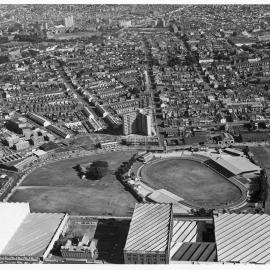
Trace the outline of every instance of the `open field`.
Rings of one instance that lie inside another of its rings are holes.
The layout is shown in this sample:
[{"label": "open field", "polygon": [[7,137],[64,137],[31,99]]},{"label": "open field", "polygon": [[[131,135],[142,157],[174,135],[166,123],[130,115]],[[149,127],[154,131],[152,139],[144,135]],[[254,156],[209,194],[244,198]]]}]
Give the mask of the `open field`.
[{"label": "open field", "polygon": [[[260,166],[265,169],[268,179],[268,185],[270,188],[270,146],[259,146],[255,147],[249,147],[251,152],[254,154],[255,158],[259,163]],[[270,214],[270,202],[269,189],[268,191],[268,197],[265,203],[265,212],[268,214]]]},{"label": "open field", "polygon": [[[128,160],[135,152],[113,152],[104,154],[59,161],[47,165],[34,171],[23,181],[22,185],[18,188],[9,201],[16,202],[21,202],[26,201],[30,202],[31,210],[35,212],[67,212],[71,214],[94,215],[108,215],[131,216],[136,200],[129,192],[125,190],[121,183],[117,180],[113,174],[114,170],[124,161]],[[77,174],[73,167],[79,164],[83,164],[90,163],[96,160],[103,160],[108,162],[110,172],[99,181],[87,180],[81,180]]]},{"label": "open field", "polygon": [[234,185],[226,179],[202,164],[194,161],[172,158],[170,159],[165,159],[152,163],[147,164],[146,166],[142,168],[142,176],[145,183],[156,189],[163,188],[185,199],[190,202],[200,203],[203,206],[209,207],[234,201],[240,198],[241,194],[240,190]]}]

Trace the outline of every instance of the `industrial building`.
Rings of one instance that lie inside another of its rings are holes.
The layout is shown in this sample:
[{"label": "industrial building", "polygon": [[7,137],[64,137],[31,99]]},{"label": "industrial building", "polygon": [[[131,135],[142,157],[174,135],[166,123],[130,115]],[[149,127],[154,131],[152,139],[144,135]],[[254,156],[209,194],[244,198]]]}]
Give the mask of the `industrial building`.
[{"label": "industrial building", "polygon": [[263,264],[270,263],[270,216],[265,214],[219,214],[214,216],[215,234],[217,249],[217,259],[219,262],[234,263],[250,263]]},{"label": "industrial building", "polygon": [[0,222],[0,262],[34,262],[45,259],[52,249],[55,242],[59,237],[66,225],[68,217],[68,214],[56,213],[31,213],[30,210],[29,203],[0,203],[0,219],[5,222]]},{"label": "industrial building", "polygon": [[49,126],[51,124],[50,121],[49,121],[43,117],[37,114],[33,113],[28,113],[27,115],[29,118],[30,119],[35,122],[45,127]]},{"label": "industrial building", "polygon": [[135,206],[126,243],[124,250],[124,259],[126,264],[171,264],[212,262],[229,263],[242,263],[265,264],[270,263],[270,216],[266,214],[247,214],[225,213],[214,213],[213,216],[207,216],[203,217],[184,214],[176,214],[171,204],[161,203],[151,203],[141,204]]},{"label": "industrial building", "polygon": [[135,207],[130,226],[124,251],[124,260],[126,264],[169,264],[170,244],[172,233],[172,204],[142,204],[140,203],[135,205]]},{"label": "industrial building", "polygon": [[81,259],[92,260],[96,259],[98,255],[97,246],[97,239],[90,239],[90,238],[86,233],[82,238],[82,240],[77,244],[79,245],[73,245],[71,240],[69,239],[64,246],[61,246],[61,256],[67,259],[69,258],[72,259]]}]

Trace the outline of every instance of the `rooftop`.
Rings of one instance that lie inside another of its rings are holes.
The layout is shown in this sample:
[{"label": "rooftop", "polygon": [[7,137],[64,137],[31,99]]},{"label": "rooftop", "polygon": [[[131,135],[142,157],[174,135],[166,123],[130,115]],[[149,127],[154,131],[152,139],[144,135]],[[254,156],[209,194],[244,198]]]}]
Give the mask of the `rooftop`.
[{"label": "rooftop", "polygon": [[171,261],[189,261],[212,262],[216,261],[217,254],[216,251],[216,244],[207,242],[193,243],[189,242],[191,243],[183,243],[180,248],[176,251],[174,255],[172,256]]},{"label": "rooftop", "polygon": [[223,262],[257,263],[262,264],[270,262],[270,216],[265,214],[219,214],[218,216],[214,216],[215,232],[217,251],[217,257],[218,261]]},{"label": "rooftop", "polygon": [[170,257],[173,257],[179,249],[183,244],[185,242],[196,242],[198,238],[198,222],[196,221],[185,221],[174,219],[173,222],[173,233],[172,237],[171,246]]},{"label": "rooftop", "polygon": [[172,217],[172,204],[156,204],[148,203],[144,204],[140,203],[136,204],[130,225],[129,233],[128,234],[126,244],[124,250],[127,251],[159,252],[163,252],[168,249],[170,234],[170,229]]},{"label": "rooftop", "polygon": [[234,156],[226,154],[222,154],[220,159],[219,155],[218,157],[212,159],[236,175],[239,174],[247,172],[259,171],[262,169],[256,165],[248,160],[247,158],[239,156]]},{"label": "rooftop", "polygon": [[4,255],[10,255],[21,256],[25,255],[30,256],[36,256],[38,257],[42,256],[54,235],[56,231],[64,217],[64,214],[54,213],[56,214],[48,213],[29,213],[25,218],[17,230],[3,250],[2,253]]},{"label": "rooftop", "polygon": [[176,204],[181,201],[183,201],[183,198],[180,197],[164,189],[158,189],[160,190],[156,190],[148,196],[148,198],[155,202],[162,203],[171,203]]}]

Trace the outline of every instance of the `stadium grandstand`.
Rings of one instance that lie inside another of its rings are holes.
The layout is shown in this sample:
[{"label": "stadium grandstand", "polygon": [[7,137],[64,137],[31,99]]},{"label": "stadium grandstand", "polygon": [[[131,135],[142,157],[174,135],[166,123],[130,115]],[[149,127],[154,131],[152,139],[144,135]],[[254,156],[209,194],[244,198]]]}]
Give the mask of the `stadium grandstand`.
[{"label": "stadium grandstand", "polygon": [[203,163],[212,169],[216,171],[220,174],[227,178],[234,176],[235,174],[218,163],[211,159],[207,160]]}]

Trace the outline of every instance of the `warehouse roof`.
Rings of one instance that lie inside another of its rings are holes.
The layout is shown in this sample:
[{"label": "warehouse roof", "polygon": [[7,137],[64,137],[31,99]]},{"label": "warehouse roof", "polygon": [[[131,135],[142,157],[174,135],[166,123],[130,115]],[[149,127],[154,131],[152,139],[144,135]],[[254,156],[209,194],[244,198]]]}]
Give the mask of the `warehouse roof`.
[{"label": "warehouse roof", "polygon": [[270,216],[265,214],[219,214],[218,216],[214,216],[215,233],[217,248],[217,257],[218,261],[223,262],[257,263],[262,264],[270,262]]},{"label": "warehouse roof", "polygon": [[216,251],[216,244],[214,243],[205,242],[202,242],[198,243],[183,243],[181,246],[175,253],[171,259],[173,261],[195,261],[212,262],[216,261],[217,254]]},{"label": "warehouse roof", "polygon": [[0,254],[1,254],[3,250],[8,243],[11,238],[19,227],[25,218],[30,212],[30,210],[29,203],[14,203],[0,202],[0,240],[1,238],[0,245]]},{"label": "warehouse roof", "polygon": [[35,256],[39,257],[42,256],[55,233],[57,229],[64,217],[64,214],[38,213],[29,213],[26,217],[21,224],[13,236],[5,247],[2,252],[3,255],[10,255],[25,256],[23,255],[31,256]]},{"label": "warehouse roof", "polygon": [[182,246],[183,242],[196,242],[196,240],[198,236],[198,228],[197,226],[198,222],[196,221],[185,221],[174,219],[173,222],[173,231],[171,243],[171,247],[170,256],[172,257],[178,249]]},{"label": "warehouse roof", "polygon": [[170,233],[170,229],[172,217],[172,204],[155,204],[149,203],[143,204],[139,203],[141,204],[136,204],[132,218],[129,231],[127,238],[126,244],[124,250],[127,251],[138,251],[157,252],[155,251],[163,252],[167,250],[169,243]]}]

